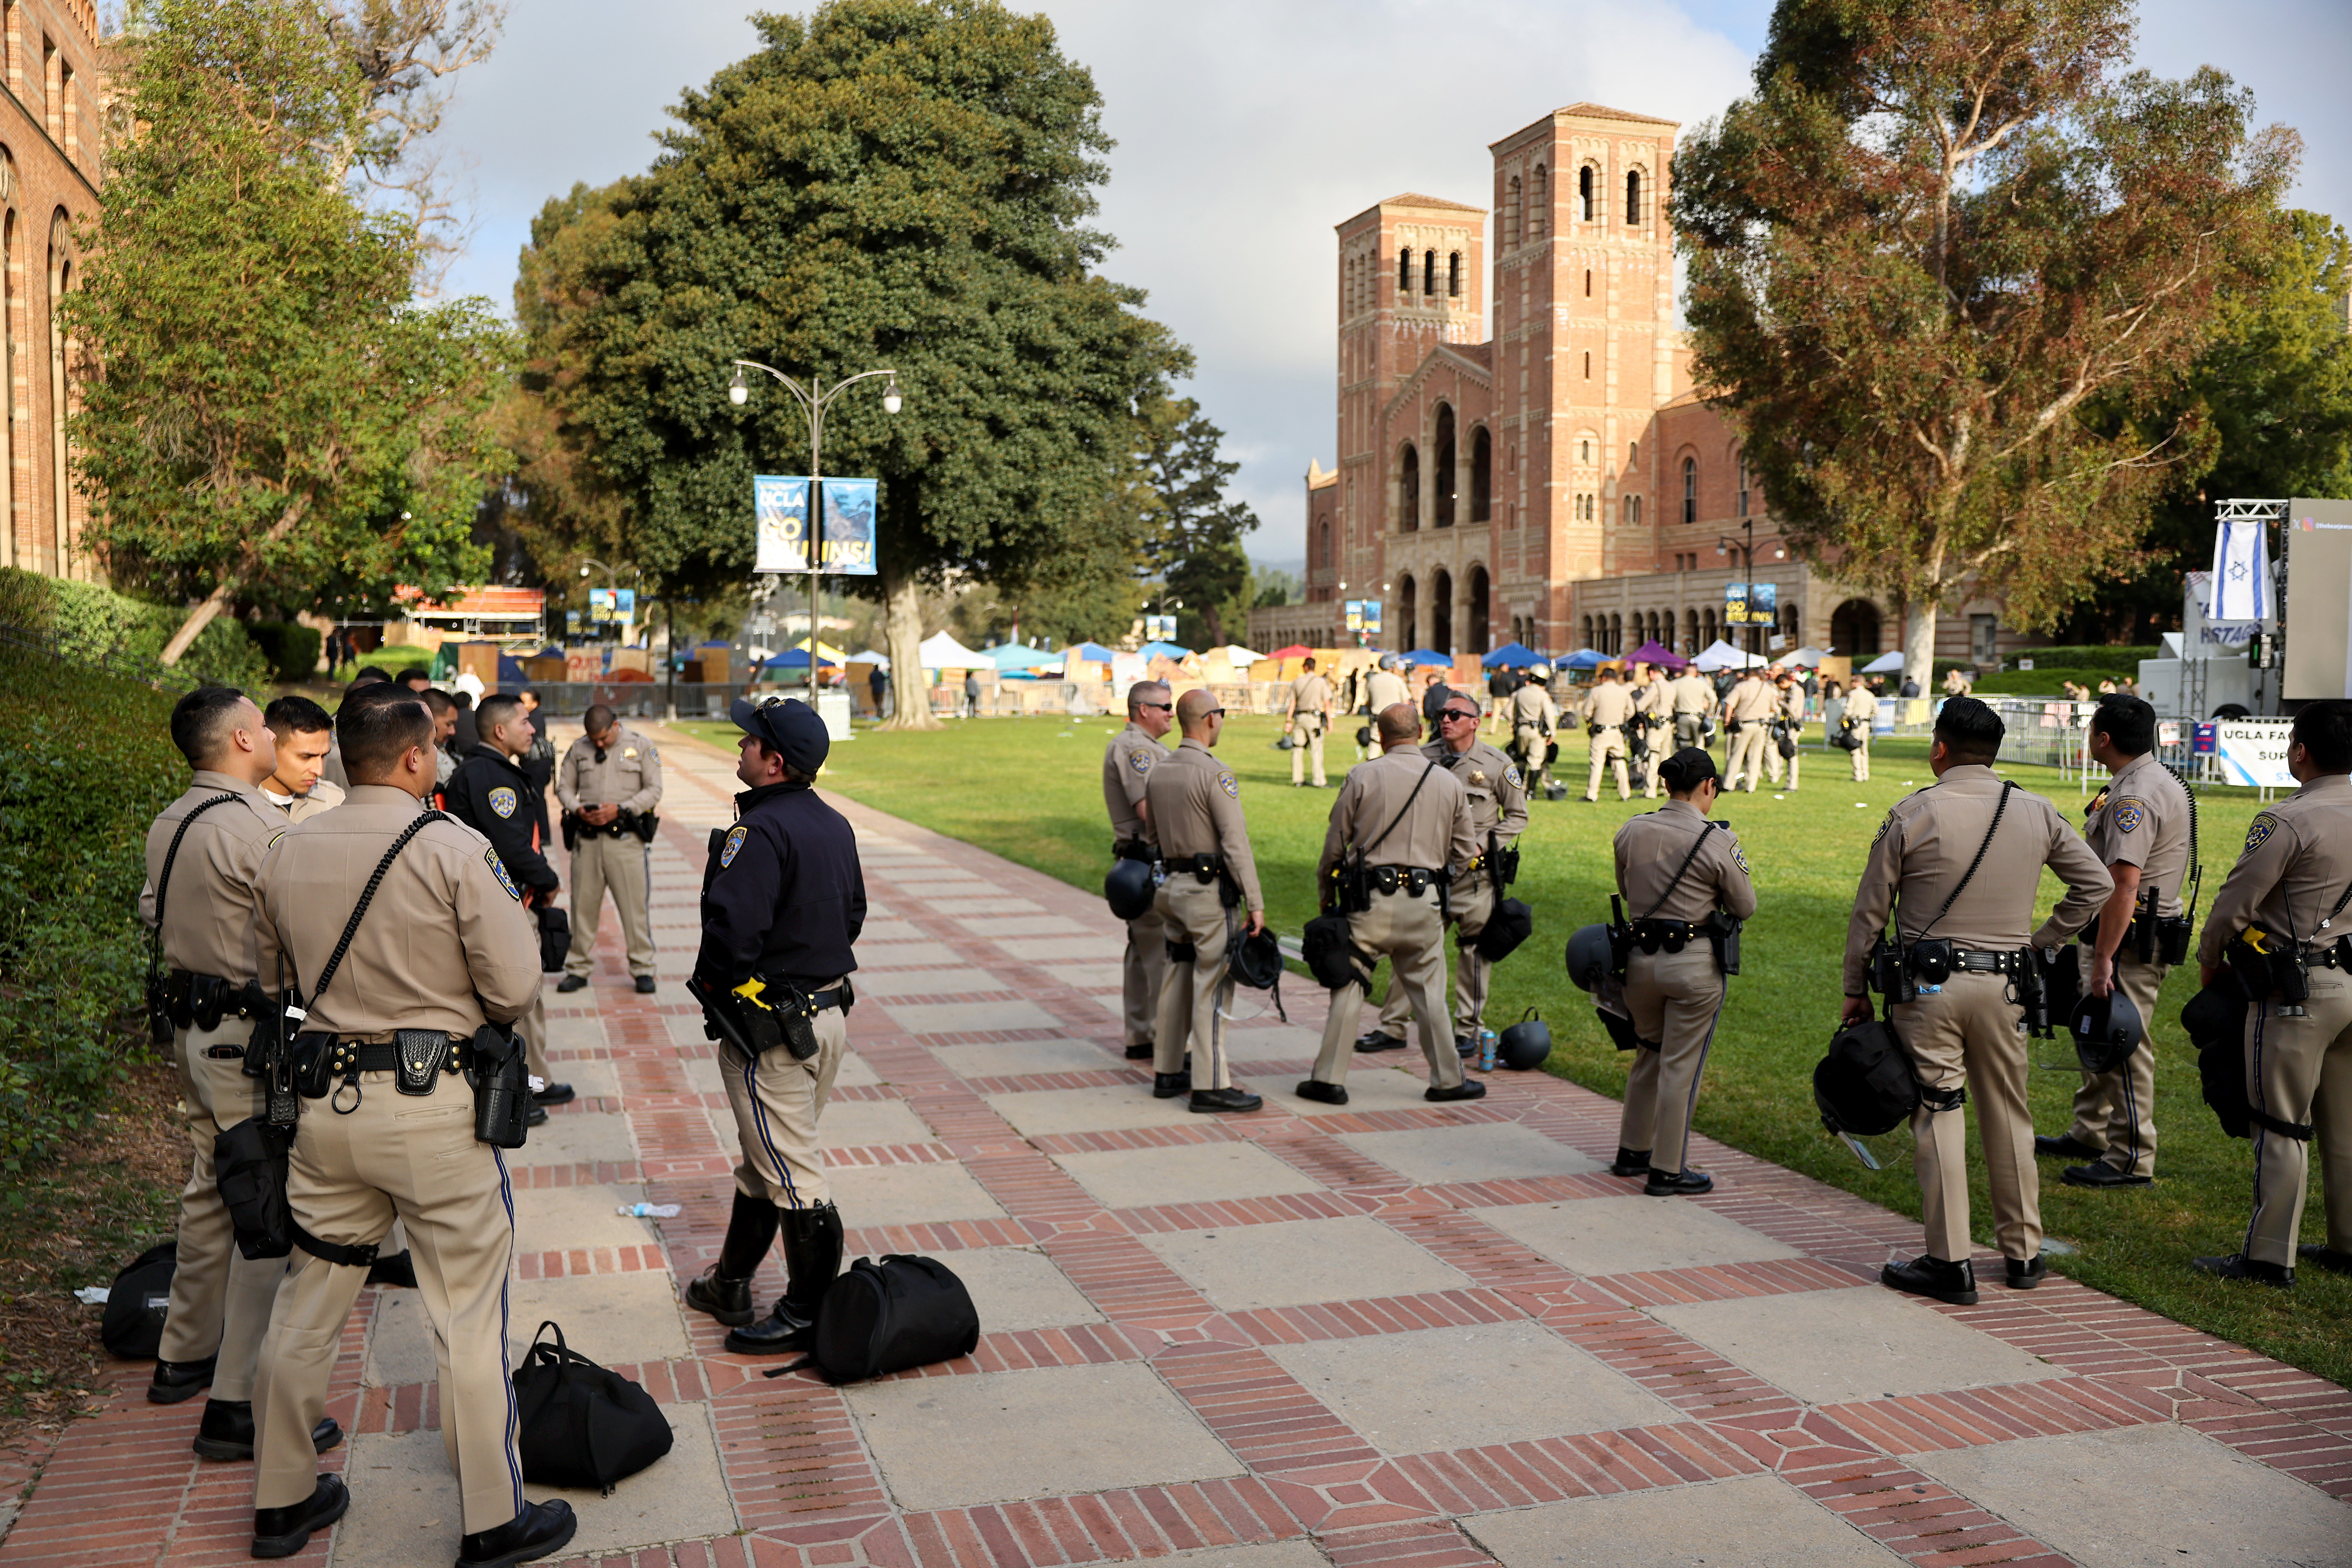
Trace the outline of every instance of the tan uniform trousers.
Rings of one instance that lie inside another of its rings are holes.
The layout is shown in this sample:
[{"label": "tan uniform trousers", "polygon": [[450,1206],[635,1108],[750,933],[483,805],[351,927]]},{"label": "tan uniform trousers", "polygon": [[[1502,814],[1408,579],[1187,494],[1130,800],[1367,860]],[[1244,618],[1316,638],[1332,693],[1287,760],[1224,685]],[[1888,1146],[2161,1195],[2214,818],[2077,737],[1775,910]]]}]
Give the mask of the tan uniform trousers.
[{"label": "tan uniform trousers", "polygon": [[1610,727],[1589,738],[1590,769],[1585,800],[1598,800],[1604,767],[1613,767],[1614,779],[1621,800],[1630,798],[1631,794],[1625,742],[1622,730]]},{"label": "tan uniform trousers", "polygon": [[1223,907],[1219,881],[1202,883],[1192,872],[1172,873],[1157,893],[1155,906],[1169,942],[1192,944],[1195,956],[1190,962],[1171,958],[1166,964],[1153,1032],[1155,1073],[1171,1074],[1183,1070],[1186,1052],[1192,1053],[1192,1086],[1195,1090],[1231,1088],[1231,1073],[1223,1035],[1234,986],[1226,969],[1229,941],[1245,926],[1246,911]]},{"label": "tan uniform trousers", "polygon": [[1638,1039],[1647,1043],[1634,1052],[1621,1122],[1620,1147],[1648,1152],[1652,1169],[1677,1173],[1686,1166],[1689,1127],[1703,1069],[1726,995],[1725,978],[1717,967],[1711,945],[1700,939],[1679,953],[1634,952],[1629,958],[1623,993]]},{"label": "tan uniform trousers", "polygon": [[[1452,1021],[1454,1037],[1476,1038],[1482,1027],[1483,1012],[1489,994],[1493,966],[1472,948],[1492,913],[1496,900],[1493,884],[1483,875],[1475,875],[1455,885],[1449,892],[1447,920],[1456,926]],[[1381,1032],[1400,1039],[1406,1037],[1414,1010],[1393,968],[1378,1020]]]},{"label": "tan uniform trousers", "polygon": [[1870,728],[1866,725],[1855,727],[1851,732],[1860,743],[1850,752],[1852,777],[1854,782],[1865,782],[1870,778],[1869,755]]},{"label": "tan uniform trousers", "polygon": [[1549,744],[1539,726],[1523,722],[1516,725],[1513,731],[1513,743],[1524,759],[1523,765],[1528,794],[1532,797],[1538,793],[1547,772],[1546,758]]},{"label": "tan uniform trousers", "polygon": [[[1434,888],[1417,897],[1402,891],[1391,894],[1372,893],[1370,909],[1348,915],[1350,943],[1369,954],[1391,957],[1393,986],[1400,986],[1418,1024],[1422,1048],[1430,1065],[1432,1086],[1447,1089],[1464,1081],[1461,1059],[1442,1023],[1444,970],[1443,952],[1444,928]],[[1313,1078],[1324,1083],[1345,1085],[1367,984],[1350,984],[1333,993]]]},{"label": "tan uniform trousers", "polygon": [[1769,731],[1766,749],[1768,783],[1776,785],[1781,784],[1784,771],[1787,789],[1793,791],[1798,788],[1802,750],[1801,742],[1796,752],[1785,759],[1780,757],[1777,742],[1769,740]]},{"label": "tan uniform trousers", "polygon": [[527,1073],[544,1081],[552,1081],[552,1073],[547,1056],[547,1029],[544,992],[535,997],[530,1008],[514,1021],[513,1031],[524,1043]]},{"label": "tan uniform trousers", "polygon": [[[519,1514],[524,1498],[515,1436],[517,1415],[507,1362],[509,1322],[508,1289],[513,1250],[512,1200],[500,1152],[475,1140],[472,1096],[462,1076],[445,1076],[428,1097],[402,1096],[390,1071],[361,1076],[359,1105],[345,1116],[323,1100],[304,1101],[290,1159],[289,1196],[296,1221],[321,1241],[348,1245],[382,1243],[397,1215],[405,1232],[421,1301],[434,1330],[445,1452],[459,1484],[464,1534],[497,1528]],[[272,1314],[255,1394],[257,1468],[255,1508],[289,1507],[311,1496],[317,1464],[310,1434],[321,1417],[350,1310],[369,1270],[328,1263],[297,1247]]]},{"label": "tan uniform trousers", "polygon": [[1674,736],[1675,749],[1701,747],[1705,738],[1705,720],[1702,714],[1681,713],[1674,716]]},{"label": "tan uniform trousers", "polygon": [[[2074,1120],[2070,1133],[2079,1142],[2102,1152],[2101,1160],[2127,1174],[2153,1175],[2155,1152],[2153,1030],[2158,995],[2167,970],[2164,966],[2144,963],[2128,952],[2118,952],[2115,966],[2115,984],[2132,1003],[2150,1033],[2123,1066],[2106,1074],[2084,1074],[2073,1103]],[[2087,995],[2093,950],[2077,944],[2076,952],[2084,994]]]},{"label": "tan uniform trousers", "polygon": [[715,1043],[729,1101],[736,1121],[742,1158],[733,1173],[737,1192],[749,1197],[765,1196],[781,1209],[799,1209],[829,1202],[829,1185],[819,1146],[818,1124],[847,1044],[846,1017],[837,1007],[817,1013],[812,1022],[820,1047],[807,1060],[796,1060],[781,1045],[749,1058],[722,1039]]},{"label": "tan uniform trousers", "polygon": [[1291,769],[1293,785],[1301,784],[1307,765],[1310,759],[1312,782],[1318,788],[1326,786],[1324,747],[1326,729],[1320,713],[1300,713],[1295,717],[1292,731]]},{"label": "tan uniform trousers", "polygon": [[1156,906],[1126,924],[1127,944],[1122,962],[1125,1042],[1129,1047],[1153,1043],[1159,1002],[1164,987],[1168,961],[1166,954],[1167,927]]},{"label": "tan uniform trousers", "polygon": [[[2313,968],[2305,1017],[2279,1017],[2275,998],[2249,1008],[2246,1047],[2248,1104],[2286,1121],[2313,1125],[2321,1164],[2327,1247],[2352,1252],[2352,987],[2341,971]],[[2313,1143],[2252,1128],[2254,1171],[2252,1211],[2242,1251],[2250,1259],[2294,1267]]]},{"label": "tan uniform trousers", "polygon": [[2021,1010],[2005,999],[2009,981],[1999,973],[1954,973],[1937,993],[1923,990],[1917,1002],[1892,1008],[1893,1024],[1927,1089],[1969,1090],[1966,1106],[1937,1112],[1923,1102],[1913,1117],[1916,1169],[1922,1194],[1927,1253],[1945,1261],[1963,1261],[1971,1251],[1965,1118],[1973,1110],[1985,1152],[1996,1245],[2004,1257],[2026,1261],[2039,1255],[2042,1234],[2032,1131],[2025,1098],[2028,1050]]},{"label": "tan uniform trousers", "polygon": [[1746,773],[1746,788],[1753,794],[1763,768],[1765,756],[1770,749],[1768,722],[1763,721],[1742,721],[1741,728],[1730,737],[1724,789],[1727,793],[1740,788],[1743,768]]},{"label": "tan uniform trousers", "polygon": [[633,834],[615,837],[601,833],[580,837],[572,855],[572,944],[564,964],[567,973],[585,977],[593,973],[594,946],[605,895],[610,891],[623,929],[631,975],[650,975],[656,972],[656,952],[649,918],[649,847]]},{"label": "tan uniform trousers", "polygon": [[254,1030],[252,1020],[231,1018],[216,1030],[174,1030],[173,1058],[182,1087],[180,1109],[194,1158],[182,1194],[177,1229],[177,1256],[159,1353],[163,1361],[188,1363],[218,1354],[210,1396],[224,1401],[251,1400],[257,1360],[278,1286],[286,1272],[283,1259],[247,1260],[236,1249],[230,1219],[217,1189],[213,1147],[219,1132],[256,1114],[262,1107],[257,1081],[245,1076],[242,1058],[214,1058],[204,1054],[215,1045],[243,1047]]}]

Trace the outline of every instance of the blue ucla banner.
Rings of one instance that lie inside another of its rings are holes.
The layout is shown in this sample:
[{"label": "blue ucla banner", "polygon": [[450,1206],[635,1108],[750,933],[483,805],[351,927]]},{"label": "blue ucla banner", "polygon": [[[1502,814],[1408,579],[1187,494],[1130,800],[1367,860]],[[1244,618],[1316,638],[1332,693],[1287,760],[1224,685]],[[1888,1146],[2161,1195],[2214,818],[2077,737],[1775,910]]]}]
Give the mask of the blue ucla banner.
[{"label": "blue ucla banner", "polygon": [[825,479],[820,483],[823,494],[823,542],[820,568],[828,574],[870,575],[877,574],[877,515],[878,481],[872,479]]},{"label": "blue ucla banner", "polygon": [[878,481],[869,479],[827,479],[814,483],[803,477],[754,476],[755,573],[804,573],[811,569],[806,552],[811,533],[812,500],[816,501],[822,528],[817,569],[829,574],[871,575],[877,573],[876,519]]}]

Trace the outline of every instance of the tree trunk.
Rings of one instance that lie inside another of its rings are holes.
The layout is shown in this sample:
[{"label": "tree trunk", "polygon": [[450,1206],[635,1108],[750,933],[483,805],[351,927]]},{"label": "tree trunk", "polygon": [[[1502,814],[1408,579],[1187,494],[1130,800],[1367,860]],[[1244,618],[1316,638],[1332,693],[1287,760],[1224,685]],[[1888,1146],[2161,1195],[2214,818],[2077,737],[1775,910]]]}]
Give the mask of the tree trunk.
[{"label": "tree trunk", "polygon": [[307,513],[310,499],[307,493],[296,496],[262,539],[246,543],[233,570],[226,572],[213,591],[194,606],[159,655],[159,662],[166,668],[174,667],[209,623],[222,612],[258,564],[263,547],[281,542]]},{"label": "tree trunk", "polygon": [[1916,681],[1922,696],[1933,695],[1932,668],[1940,599],[1931,592],[1912,597],[1905,603],[1904,632],[1905,675]]},{"label": "tree trunk", "polygon": [[896,714],[882,722],[881,728],[895,730],[935,730],[942,726],[930,709],[929,693],[920,658],[921,632],[920,586],[913,574],[894,570],[886,560],[880,566],[885,597],[886,649],[891,661],[891,683],[896,700]]}]

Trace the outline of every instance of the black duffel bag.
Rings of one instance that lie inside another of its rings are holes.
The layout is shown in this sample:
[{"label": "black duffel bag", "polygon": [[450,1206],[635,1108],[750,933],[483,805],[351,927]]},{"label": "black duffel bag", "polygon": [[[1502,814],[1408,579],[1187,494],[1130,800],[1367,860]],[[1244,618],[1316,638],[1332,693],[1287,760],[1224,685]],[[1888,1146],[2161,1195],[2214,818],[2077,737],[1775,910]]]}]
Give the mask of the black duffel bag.
[{"label": "black duffel bag", "polygon": [[548,905],[536,910],[540,930],[540,946],[543,973],[553,974],[564,970],[571,946],[571,926],[567,911],[559,906]]},{"label": "black duffel bag", "polygon": [[926,1257],[887,1255],[879,1259],[859,1258],[830,1285],[818,1311],[810,1356],[789,1370],[810,1367],[833,1384],[844,1384],[969,1355],[977,1348],[981,1331],[976,1309],[963,1282],[941,1262]]},{"label": "black duffel bag", "polygon": [[1528,939],[1532,931],[1532,914],[1528,904],[1516,899],[1505,898],[1498,900],[1480,933],[1470,945],[1480,958],[1491,963],[1501,962]]},{"label": "black duffel bag", "polygon": [[129,1360],[153,1360],[158,1356],[176,1262],[176,1239],[150,1247],[131,1261],[116,1275],[102,1312],[100,1329],[102,1345],[112,1354]]},{"label": "black duffel bag", "polygon": [[1909,1121],[1922,1101],[1921,1090],[1913,1064],[1888,1021],[1874,1018],[1840,1029],[1813,1074],[1814,1097],[1823,1122],[1830,1131],[1873,1137],[1887,1132]]},{"label": "black duffel bag", "polygon": [[[569,1349],[559,1324],[543,1321],[522,1363],[512,1374],[519,1415],[518,1448],[525,1481],[562,1488],[594,1488],[608,1495],[617,1481],[644,1469],[669,1452],[676,1437],[666,1415],[642,1386]],[[551,1329],[556,1336],[553,1345],[540,1342]]]}]

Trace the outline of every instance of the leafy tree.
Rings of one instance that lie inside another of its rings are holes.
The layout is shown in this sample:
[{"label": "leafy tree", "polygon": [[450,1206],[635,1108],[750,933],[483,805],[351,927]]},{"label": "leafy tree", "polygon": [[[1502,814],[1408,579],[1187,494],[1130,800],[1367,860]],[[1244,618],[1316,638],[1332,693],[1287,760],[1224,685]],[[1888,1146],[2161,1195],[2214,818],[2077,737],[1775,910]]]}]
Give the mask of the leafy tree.
[{"label": "leafy tree", "polygon": [[362,211],[339,174],[339,149],[362,133],[368,94],[353,64],[305,6],[152,0],[126,47],[122,107],[139,131],[117,149],[82,287],[64,302],[86,363],[74,434],[82,484],[95,512],[92,533],[116,582],[196,601],[161,657],[173,664],[218,612],[244,595],[299,603],[334,590],[380,595],[397,581],[438,594],[482,569],[467,536],[485,473],[498,468],[483,421],[502,377],[505,333],[472,301],[420,309],[409,300],[417,242],[406,223]]},{"label": "leafy tree", "polygon": [[1780,0],[1750,97],[1695,134],[1675,160],[1674,222],[1691,252],[1688,312],[1698,382],[1734,422],[1789,536],[1841,577],[1889,593],[1905,604],[1907,670],[1927,685],[1939,605],[1969,584],[2000,594],[2023,625],[2048,623],[2093,580],[2132,560],[2154,501],[2175,470],[2209,460],[2211,429],[2170,402],[2269,243],[2298,144],[2289,132],[2249,130],[2250,99],[2210,68],[2178,83],[2122,70],[2133,37],[2126,0]]},{"label": "leafy tree", "polygon": [[1143,410],[1144,464],[1159,505],[1150,552],[1168,595],[1181,600],[1179,639],[1189,646],[1208,647],[1232,643],[1246,626],[1249,563],[1241,539],[1259,523],[1247,504],[1228,500],[1224,491],[1241,465],[1219,456],[1223,433],[1202,415],[1195,399],[1161,396],[1151,400]]},{"label": "leafy tree", "polygon": [[[901,668],[918,665],[922,588],[962,574],[1017,595],[1088,549],[1135,411],[1186,359],[1138,310],[1142,297],[1094,273],[1109,242],[1086,226],[1108,146],[1091,76],[1061,56],[1050,23],[981,0],[832,0],[807,17],[757,16],[762,47],[685,98],[653,171],[548,209],[533,238],[547,262],[534,282],[550,311],[526,330],[548,432],[571,453],[575,498],[608,486],[638,562],[667,583],[689,585],[746,574],[753,560],[750,497],[754,472],[801,472],[808,429],[799,402],[757,374],[743,409],[724,395],[733,358],[759,360],[804,381],[892,367],[907,401],[895,418],[882,410],[879,383],[850,390],[826,413],[825,469],[882,479],[877,531],[888,654]],[[929,725],[922,704],[906,704],[899,722]]]}]

